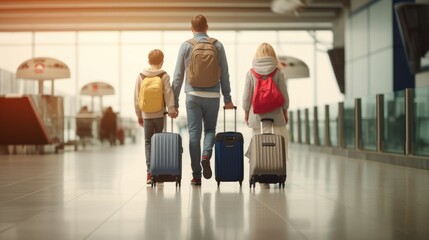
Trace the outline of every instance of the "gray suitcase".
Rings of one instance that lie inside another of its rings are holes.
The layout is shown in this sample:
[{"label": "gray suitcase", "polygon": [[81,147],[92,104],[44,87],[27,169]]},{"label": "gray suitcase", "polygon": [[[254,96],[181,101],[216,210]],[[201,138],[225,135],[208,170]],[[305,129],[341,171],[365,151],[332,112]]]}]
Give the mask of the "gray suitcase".
[{"label": "gray suitcase", "polygon": [[[256,182],[263,183],[278,183],[280,188],[284,188],[287,175],[286,170],[286,158],[285,141],[284,137],[273,133],[273,119],[261,119],[261,134],[255,135],[252,139],[251,144],[250,164],[249,171],[250,169],[249,177],[250,187],[255,188]],[[262,123],[266,121],[272,122],[272,133],[263,133],[263,128]]]},{"label": "gray suitcase", "polygon": [[[151,140],[151,159],[150,170],[152,178],[152,187],[156,186],[156,182],[176,182],[176,188],[178,185],[179,189],[181,185],[182,165],[182,155],[183,151],[182,144],[182,140],[180,135],[176,133],[171,132],[163,132],[154,134]],[[164,131],[166,130],[166,119],[164,119]],[[171,120],[171,131],[173,131],[173,120]]]}]

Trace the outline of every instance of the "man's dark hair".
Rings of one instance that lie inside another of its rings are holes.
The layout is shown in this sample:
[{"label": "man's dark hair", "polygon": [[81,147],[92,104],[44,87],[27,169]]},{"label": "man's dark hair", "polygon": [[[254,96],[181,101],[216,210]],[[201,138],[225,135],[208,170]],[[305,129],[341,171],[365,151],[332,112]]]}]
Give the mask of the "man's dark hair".
[{"label": "man's dark hair", "polygon": [[199,15],[193,17],[191,21],[192,27],[194,31],[199,32],[205,32],[208,25],[207,24],[207,20],[204,15],[199,14]]},{"label": "man's dark hair", "polygon": [[162,51],[158,49],[155,49],[151,51],[150,52],[148,55],[149,63],[151,65],[158,65],[162,63],[164,59],[164,55]]}]

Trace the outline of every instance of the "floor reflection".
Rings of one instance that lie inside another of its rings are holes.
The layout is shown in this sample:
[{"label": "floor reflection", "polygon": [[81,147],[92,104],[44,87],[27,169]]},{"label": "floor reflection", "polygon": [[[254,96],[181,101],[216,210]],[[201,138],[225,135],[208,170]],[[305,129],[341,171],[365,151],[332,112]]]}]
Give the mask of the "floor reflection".
[{"label": "floor reflection", "polygon": [[217,239],[241,239],[244,226],[246,220],[249,220],[244,217],[244,196],[241,187],[238,192],[234,192],[222,191],[219,187],[215,194],[215,206],[214,204],[216,222],[215,220]]},{"label": "floor reflection", "polygon": [[182,200],[181,193],[179,190],[171,192],[171,188],[164,192],[164,187],[162,183],[157,185],[157,187],[153,188],[148,187],[147,192],[147,197],[145,213],[144,239],[176,239],[181,230],[182,218],[181,220],[182,212]]}]

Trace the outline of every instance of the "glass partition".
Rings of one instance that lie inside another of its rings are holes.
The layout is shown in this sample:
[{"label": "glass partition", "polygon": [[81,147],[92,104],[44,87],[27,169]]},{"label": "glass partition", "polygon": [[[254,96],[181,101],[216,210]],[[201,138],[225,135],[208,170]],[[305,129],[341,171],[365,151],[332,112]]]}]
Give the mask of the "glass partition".
[{"label": "glass partition", "polygon": [[[64,117],[64,135],[65,143],[73,141],[77,141],[84,140],[83,137],[92,142],[98,142],[100,138],[100,116],[88,114],[89,115],[84,115],[68,116]],[[139,127],[137,122],[133,119],[129,118],[124,118],[118,117],[117,121],[118,135],[118,141],[120,137],[118,132],[123,131],[123,138],[130,138],[134,144],[137,140]],[[87,133],[81,130],[88,130]],[[84,128],[86,124],[87,128],[85,129]]]},{"label": "glass partition", "polygon": [[289,111],[288,114],[289,134],[289,140],[290,142],[294,142],[296,141],[294,135],[294,128],[296,128],[295,121],[294,123],[294,118],[296,118],[295,113],[293,111]]},{"label": "glass partition", "polygon": [[405,96],[404,91],[398,91],[384,94],[384,128],[383,147],[383,151],[387,152],[396,153],[404,153],[405,151],[404,146],[405,148]]},{"label": "glass partition", "polygon": [[365,150],[377,150],[377,120],[376,101],[376,97],[365,98],[361,99],[361,114],[362,120],[361,118],[362,129],[361,127],[362,133],[362,148]]},{"label": "glass partition", "polygon": [[429,97],[429,87],[422,88],[415,88],[415,99],[414,97],[415,104],[415,114],[414,119],[415,133],[415,137],[414,141],[415,145],[414,153],[417,155],[422,155],[429,156]]},{"label": "glass partition", "polygon": [[343,120],[344,118],[343,127],[343,134],[344,146],[347,148],[354,148],[355,146],[355,104],[354,100],[346,100],[345,102],[344,100],[344,105]]},{"label": "glass partition", "polygon": [[297,111],[294,111],[294,116],[292,120],[293,122],[293,126],[294,126],[292,130],[293,132],[293,142],[294,142],[298,143],[299,141],[299,124],[300,124],[298,116],[300,111],[299,110],[295,110]]},{"label": "glass partition", "polygon": [[314,133],[314,109],[313,107],[309,107],[308,110],[308,121],[309,127],[308,125],[309,135],[309,143],[310,145],[314,145],[315,144]]},{"label": "glass partition", "polygon": [[333,104],[329,105],[329,142],[331,146],[338,146],[338,103]]},{"label": "glass partition", "polygon": [[41,119],[44,124],[44,126],[49,137],[49,141],[53,143],[63,143],[64,139],[64,98],[61,96],[41,95],[28,95],[32,98],[32,103],[35,105]]},{"label": "glass partition", "polygon": [[[390,153],[405,154],[411,154],[422,156],[429,156],[429,87],[422,87],[414,89],[410,89],[359,99],[350,99],[343,102],[328,105],[295,110],[290,112],[290,124],[293,142],[304,143],[323,146],[342,147],[352,149],[356,148],[356,141],[359,141],[359,149],[370,151],[380,151]],[[410,153],[406,147],[406,124],[410,126],[410,143],[411,149]],[[406,103],[406,97],[410,97],[410,122],[406,123]],[[412,95],[407,95],[409,90]],[[359,136],[355,136],[357,132]]]},{"label": "glass partition", "polygon": [[306,143],[306,133],[307,135],[306,130],[307,132],[306,128],[305,119],[306,119],[305,114],[305,109],[304,109],[300,111],[300,123],[299,123],[301,128],[300,129],[301,139],[301,143]]},{"label": "glass partition", "polygon": [[317,109],[317,120],[318,132],[318,136],[319,144],[322,146],[326,145],[325,144],[325,106],[318,106]]}]

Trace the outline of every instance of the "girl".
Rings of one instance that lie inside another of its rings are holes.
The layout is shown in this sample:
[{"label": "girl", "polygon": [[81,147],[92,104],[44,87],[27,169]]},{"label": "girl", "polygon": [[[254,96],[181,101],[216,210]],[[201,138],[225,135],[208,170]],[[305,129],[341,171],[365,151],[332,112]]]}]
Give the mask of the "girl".
[{"label": "girl", "polygon": [[[288,131],[286,127],[288,120],[288,113],[289,99],[286,85],[286,81],[281,70],[282,67],[272,46],[267,43],[262,43],[257,49],[255,56],[252,63],[253,70],[260,75],[265,76],[275,72],[272,79],[283,96],[284,100],[284,104],[280,107],[270,112],[260,114],[256,114],[253,112],[252,101],[257,81],[258,81],[254,74],[250,70],[247,72],[243,97],[243,108],[245,112],[245,121],[248,126],[253,129],[253,135],[259,134],[261,133],[260,124],[260,120],[264,118],[269,118],[274,120],[274,134],[284,136],[285,140],[285,148],[287,153]],[[249,157],[249,151],[247,151],[246,156]]]}]

